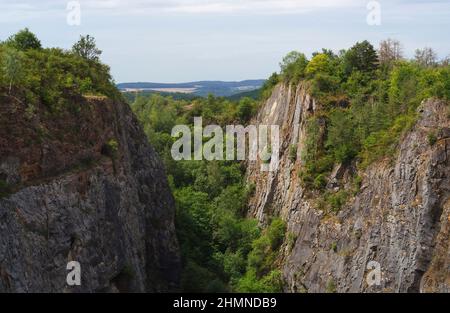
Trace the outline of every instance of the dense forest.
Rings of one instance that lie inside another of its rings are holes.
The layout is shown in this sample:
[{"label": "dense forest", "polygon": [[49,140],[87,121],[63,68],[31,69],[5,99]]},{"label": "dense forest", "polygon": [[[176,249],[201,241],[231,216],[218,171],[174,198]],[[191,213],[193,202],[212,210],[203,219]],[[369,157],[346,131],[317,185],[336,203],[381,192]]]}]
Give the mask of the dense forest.
[{"label": "dense forest", "polygon": [[246,124],[257,110],[258,102],[249,98],[236,101],[210,96],[192,101],[179,101],[159,95],[140,96],[132,104],[132,108],[141,122],[148,137],[164,160],[170,184],[176,199],[177,208],[176,225],[184,266],[182,280],[183,291],[198,292],[240,291],[245,292],[281,292],[281,272],[274,266],[278,251],[283,241],[285,233],[285,224],[278,218],[274,218],[265,230],[260,229],[256,220],[246,218],[246,204],[255,186],[246,185],[244,179],[245,169],[243,164],[237,161],[173,161],[171,154],[171,148],[175,138],[171,137],[171,129],[178,124],[193,125],[194,116],[202,116],[205,124],[215,124],[223,126],[230,124]]},{"label": "dense forest", "polygon": [[[368,41],[357,43],[349,49],[338,53],[325,49],[316,53],[309,59],[301,52],[291,52],[282,61],[280,71],[269,78],[257,97],[232,99],[210,96],[185,100],[154,94],[128,98],[150,141],[163,159],[171,187],[176,200],[176,228],[181,248],[183,266],[182,287],[184,291],[199,292],[237,291],[244,292],[282,292],[281,271],[276,267],[278,252],[283,243],[288,244],[292,240],[286,233],[286,226],[280,218],[274,217],[264,228],[246,215],[246,207],[255,187],[245,183],[245,165],[236,161],[174,161],[169,152],[175,139],[171,135],[172,127],[178,124],[192,125],[194,116],[202,116],[204,124],[247,124],[257,111],[260,102],[269,97],[273,87],[279,83],[295,85],[304,83],[321,106],[320,113],[309,120],[306,148],[302,153],[302,167],[300,177],[304,185],[312,192],[321,192],[322,205],[330,211],[338,211],[351,191],[345,190],[332,194],[324,191],[329,174],[334,164],[354,162],[360,168],[365,168],[376,160],[393,152],[399,137],[414,124],[418,107],[422,100],[431,97],[450,99],[450,68],[448,60],[438,61],[432,49],[417,50],[414,60],[406,60],[402,55],[399,42],[386,40],[377,51]],[[34,34],[25,29],[0,44],[0,96],[13,98],[27,105],[27,114],[31,120],[37,106],[46,106],[51,114],[77,114],[77,99],[84,96],[104,96],[121,101],[126,101],[116,88],[107,66],[100,62],[100,53],[92,36],[83,37],[68,51],[56,48],[43,48]],[[9,187],[0,179],[0,197]],[[429,133],[429,144],[433,145],[436,140],[435,134]],[[360,178],[354,176],[355,192]],[[297,156],[293,146],[292,157]]]}]

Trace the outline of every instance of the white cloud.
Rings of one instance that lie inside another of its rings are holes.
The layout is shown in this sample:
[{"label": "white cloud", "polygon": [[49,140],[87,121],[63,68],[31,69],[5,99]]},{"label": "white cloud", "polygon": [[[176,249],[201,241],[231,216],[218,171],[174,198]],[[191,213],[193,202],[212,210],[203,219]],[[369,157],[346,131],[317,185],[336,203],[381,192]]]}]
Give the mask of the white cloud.
[{"label": "white cloud", "polygon": [[[107,14],[160,14],[164,13],[175,14],[204,14],[211,13],[220,14],[235,13],[258,14],[275,14],[298,13],[312,11],[317,9],[347,7],[364,4],[364,0],[146,0],[79,0],[82,9]],[[43,11],[47,12],[57,10],[64,10],[68,1],[59,0],[27,1],[20,0],[12,4],[7,0],[0,0],[0,16],[9,15],[16,15],[22,13],[28,15],[33,13],[38,14]]]},{"label": "white cloud", "polygon": [[162,13],[160,12],[197,14],[208,13],[238,13],[242,12],[251,13],[270,13],[274,14],[289,13],[296,13],[308,11],[321,8],[327,8],[346,7],[361,4],[364,0],[292,0],[152,0],[148,1],[136,0],[129,1],[111,0],[86,0],[88,6],[98,6],[104,3],[114,4],[114,7],[123,10],[139,10],[143,13]]},{"label": "white cloud", "polygon": [[[279,15],[284,14],[297,14],[327,9],[350,8],[358,7],[364,10],[369,0],[78,0],[84,13],[94,13],[100,15],[131,15],[176,14],[183,15],[206,14],[244,14],[248,15],[263,14]],[[40,17],[57,14],[64,15],[67,3],[72,0],[14,0],[0,0],[0,22],[6,22],[9,18],[26,19],[32,17]],[[426,11],[441,12],[432,8],[446,8],[448,13],[448,0],[436,0],[432,1],[416,0],[408,2],[401,0],[392,0],[388,2],[381,2],[383,8],[394,7],[406,16],[411,12],[422,12]]]}]

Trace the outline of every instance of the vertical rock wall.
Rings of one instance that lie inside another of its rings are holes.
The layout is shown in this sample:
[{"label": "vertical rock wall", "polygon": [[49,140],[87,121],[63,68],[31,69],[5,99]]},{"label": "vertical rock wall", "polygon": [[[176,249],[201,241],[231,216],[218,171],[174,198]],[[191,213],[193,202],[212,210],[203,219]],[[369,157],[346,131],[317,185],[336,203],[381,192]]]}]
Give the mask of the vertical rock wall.
[{"label": "vertical rock wall", "polygon": [[[178,290],[180,263],[174,225],[174,202],[166,180],[163,166],[128,106],[102,98],[79,99],[75,110],[50,115],[44,106],[39,106],[34,115],[27,115],[23,104],[6,97],[0,99],[1,120],[0,131],[0,177],[5,189],[0,199],[0,292],[161,292]],[[66,268],[69,261],[78,261],[81,266],[81,286],[67,286],[66,277],[69,272]]]},{"label": "vertical rock wall", "polygon": [[[357,174],[362,177],[362,187],[337,214],[329,214],[319,209],[313,196],[302,188],[297,174],[301,168],[301,154],[306,138],[306,121],[308,117],[318,113],[319,108],[303,86],[293,87],[278,85],[271,96],[261,109],[255,122],[261,124],[279,124],[281,131],[280,165],[277,172],[260,173],[258,162],[248,163],[248,182],[256,184],[256,191],[250,203],[250,214],[265,224],[270,216],[279,215],[287,222],[288,234],[280,259],[284,275],[285,290],[291,292],[323,292],[327,291],[348,292],[450,292],[450,248],[449,244],[450,204],[450,123],[447,111],[447,103],[436,100],[425,101],[419,108],[419,119],[415,126],[401,138],[396,154],[373,164],[366,170]],[[368,284],[367,276],[373,268],[367,266],[373,261],[380,265],[381,281],[379,285]],[[343,181],[356,169],[336,166],[332,176]],[[298,155],[295,161],[289,155],[291,145],[296,146]],[[430,145],[428,137],[432,133],[437,135],[437,143]]]}]

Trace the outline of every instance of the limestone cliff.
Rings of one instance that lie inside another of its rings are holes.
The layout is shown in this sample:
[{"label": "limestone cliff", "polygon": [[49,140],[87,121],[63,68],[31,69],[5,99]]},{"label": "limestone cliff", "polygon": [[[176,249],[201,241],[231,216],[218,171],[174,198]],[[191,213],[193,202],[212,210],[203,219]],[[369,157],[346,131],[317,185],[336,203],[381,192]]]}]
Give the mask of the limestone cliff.
[{"label": "limestone cliff", "polygon": [[[362,179],[360,191],[355,194],[337,214],[328,214],[319,208],[313,195],[302,188],[298,173],[302,166],[300,157],[305,140],[305,124],[308,117],[318,113],[318,105],[301,84],[298,88],[278,85],[257,116],[256,123],[280,125],[281,141],[280,164],[277,172],[260,172],[258,163],[248,164],[248,180],[256,185],[256,191],[250,202],[250,215],[256,216],[262,223],[266,223],[269,216],[280,215],[287,222],[288,234],[279,261],[285,283],[285,292],[324,292],[330,289],[341,292],[450,292],[450,159],[450,123],[447,111],[447,103],[436,100],[425,101],[419,108],[419,119],[415,126],[400,139],[396,154],[375,163],[365,170],[357,173]],[[326,188],[343,188],[349,177],[357,171],[355,166],[337,166],[330,177],[332,184]],[[366,279],[369,272],[367,266],[370,261],[379,262],[381,271],[381,284],[369,286]],[[289,156],[289,148],[292,144],[298,146],[298,156],[296,160]],[[437,134],[437,143],[430,145],[428,135],[431,131]]]},{"label": "limestone cliff", "polygon": [[[0,101],[0,292],[145,292],[160,292],[178,290],[180,261],[174,227],[174,202],[168,186],[162,164],[155,153],[130,109],[126,104],[99,97],[81,98],[60,106],[49,108],[44,105],[28,106],[16,99],[3,96]],[[66,282],[66,277],[69,272],[66,268],[68,261],[78,261],[81,266],[81,286],[69,287]]]}]

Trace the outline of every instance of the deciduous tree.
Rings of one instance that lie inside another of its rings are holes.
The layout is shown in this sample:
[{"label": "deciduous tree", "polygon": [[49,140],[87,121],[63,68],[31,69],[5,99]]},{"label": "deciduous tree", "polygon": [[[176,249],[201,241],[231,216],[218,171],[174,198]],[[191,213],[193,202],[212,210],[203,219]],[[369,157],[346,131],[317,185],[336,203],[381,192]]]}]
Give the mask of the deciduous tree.
[{"label": "deciduous tree", "polygon": [[378,52],[379,60],[381,65],[384,65],[389,66],[394,62],[398,60],[403,59],[403,53],[401,43],[397,40],[392,39],[388,38],[388,39],[381,41],[380,44]]},{"label": "deciduous tree", "polygon": [[422,66],[427,67],[435,66],[437,63],[437,54],[432,48],[426,47],[422,49],[417,49],[415,52],[415,60],[418,64]]},{"label": "deciduous tree", "polygon": [[6,44],[9,46],[14,48],[18,50],[24,51],[32,49],[41,49],[41,43],[37,37],[31,32],[30,32],[28,28],[26,28],[13,35],[6,40]]},{"label": "deciduous tree", "polygon": [[85,36],[81,36],[79,41],[73,45],[72,49],[73,53],[77,54],[78,55],[87,60],[94,61],[99,61],[99,58],[102,52],[102,51],[97,48],[95,38],[94,38],[89,35]]},{"label": "deciduous tree", "polygon": [[20,52],[12,48],[10,48],[5,51],[2,62],[2,66],[5,77],[8,82],[9,86],[8,91],[10,95],[11,93],[13,83],[19,81],[22,76],[23,76],[21,60],[21,56]]}]

